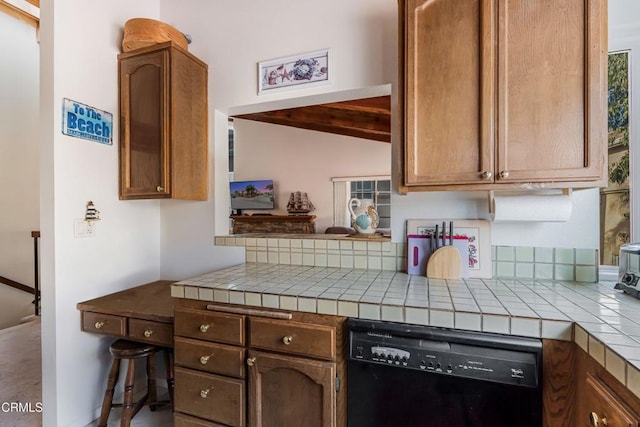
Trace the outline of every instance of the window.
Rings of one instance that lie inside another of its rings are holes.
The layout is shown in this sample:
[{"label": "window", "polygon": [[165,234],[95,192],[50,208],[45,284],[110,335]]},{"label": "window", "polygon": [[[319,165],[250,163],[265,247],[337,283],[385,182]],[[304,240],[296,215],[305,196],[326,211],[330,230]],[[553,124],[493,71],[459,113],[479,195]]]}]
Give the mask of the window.
[{"label": "window", "polygon": [[391,228],[390,214],[391,194],[391,180],[389,176],[372,176],[368,177],[348,177],[332,178],[334,186],[334,226],[351,226],[351,219],[348,210],[347,203],[352,198],[365,199],[372,199],[379,216],[379,228]]},{"label": "window", "polygon": [[350,198],[367,199],[372,199],[379,217],[379,228],[391,228],[390,217],[391,183],[390,179],[388,180],[368,180],[350,181]]},{"label": "window", "polygon": [[609,183],[600,193],[600,264],[599,277],[601,281],[616,281],[618,277],[618,256],[620,247],[623,243],[640,241],[640,186],[635,185],[640,175],[640,131],[640,111],[638,107],[640,100],[633,84],[640,76],[640,57],[636,54],[640,46],[640,34],[636,25],[626,25],[627,20],[632,18],[627,9],[619,4],[612,6],[609,25],[608,99],[608,171]]}]

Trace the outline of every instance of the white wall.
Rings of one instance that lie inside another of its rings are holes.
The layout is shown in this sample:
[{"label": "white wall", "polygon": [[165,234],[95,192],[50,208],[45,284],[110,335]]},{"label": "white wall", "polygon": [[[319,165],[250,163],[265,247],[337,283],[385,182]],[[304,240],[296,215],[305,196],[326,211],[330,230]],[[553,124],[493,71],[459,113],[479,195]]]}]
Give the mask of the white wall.
[{"label": "white wall", "polygon": [[[30,286],[34,284],[34,263],[32,231],[39,229],[39,200],[38,196],[39,170],[38,140],[39,80],[39,48],[34,27],[4,13],[0,13],[0,57],[12,59],[4,62],[0,69],[0,143],[0,275]],[[17,324],[20,318],[33,313],[33,295],[19,291],[0,284],[0,329]]]},{"label": "white wall", "polygon": [[244,120],[234,119],[234,154],[237,167],[234,173],[234,179],[238,181],[256,179],[273,179],[276,195],[276,207],[273,214],[287,215],[286,207],[291,192],[300,191],[307,193],[315,208],[311,214],[316,215],[316,233],[323,233],[325,229],[333,224],[333,188],[332,177],[386,175],[390,175],[391,153],[391,144],[344,136]]},{"label": "white wall", "polygon": [[[41,182],[42,277],[43,297],[42,306],[43,398],[45,426],[83,426],[95,418],[102,399],[110,357],[107,348],[112,339],[82,332],[76,303],[160,278],[160,210],[158,201],[119,201],[118,196],[118,110],[117,57],[120,47],[122,25],[128,18],[140,16],[157,17],[159,12],[157,1],[135,2],[116,0],[102,4],[97,9],[93,3],[76,0],[58,0],[54,2],[42,2],[41,19]],[[114,144],[110,146],[61,135],[61,105],[65,97],[114,114]],[[91,199],[102,213],[95,238],[73,239],[73,218],[83,218],[86,204]]]},{"label": "white wall", "polygon": [[[162,16],[169,16],[197,41],[203,38],[208,43],[192,47],[192,51],[210,65],[210,108],[221,109],[276,99],[393,83],[392,108],[397,114],[397,3],[392,0],[365,1],[361,0],[323,2],[320,8],[317,3],[277,1],[252,3],[250,9],[247,2],[191,0],[190,4],[199,12],[194,14],[187,8],[169,1],[161,0]],[[492,243],[498,245],[533,245],[588,248],[598,248],[597,194],[595,190],[584,190],[574,198],[574,214],[570,222],[559,225],[546,223],[494,224]],[[332,85],[262,96],[257,96],[257,62],[326,47],[332,48],[336,79]],[[415,193],[405,196],[394,194],[392,198],[393,240],[402,242],[405,220],[412,218],[438,217],[465,218],[482,218],[488,216],[488,204],[483,202],[487,193],[459,192]],[[226,176],[227,162],[225,154],[215,158],[215,194],[220,202],[215,207],[216,231],[221,234],[227,230]],[[226,153],[226,116],[214,119],[215,136],[214,145],[220,154]],[[395,144],[399,143],[399,124],[396,120],[393,131]],[[179,231],[166,229],[167,235],[177,235]],[[163,267],[169,260],[163,255]],[[170,218],[163,212],[163,221]]]},{"label": "white wall", "polygon": [[[573,206],[571,219],[567,222],[525,222],[519,223],[497,222],[491,223],[492,245],[525,246],[578,248],[598,249],[599,245],[598,229],[599,225],[599,197],[597,189],[575,190],[572,197]],[[414,218],[437,218],[443,215],[444,218],[459,219],[471,218],[490,219],[487,192],[437,192],[433,193],[411,193],[406,196],[392,195],[392,204],[393,240],[398,241],[396,230],[405,233],[404,220]]]},{"label": "white wall", "polygon": [[[209,65],[209,95],[212,180],[210,201],[195,203],[162,202],[162,273],[164,277],[182,277],[194,271],[204,271],[244,260],[244,252],[238,248],[217,248],[212,244],[214,234],[228,234],[228,197],[227,118],[224,112],[233,107],[305,95],[373,86],[388,83],[394,78],[397,69],[396,0],[330,0],[322,2],[275,0],[270,1],[194,0],[180,2],[160,0],[161,17],[180,30],[191,35],[194,40],[189,50]],[[335,79],[331,85],[257,96],[257,62],[330,47],[334,60]]]}]

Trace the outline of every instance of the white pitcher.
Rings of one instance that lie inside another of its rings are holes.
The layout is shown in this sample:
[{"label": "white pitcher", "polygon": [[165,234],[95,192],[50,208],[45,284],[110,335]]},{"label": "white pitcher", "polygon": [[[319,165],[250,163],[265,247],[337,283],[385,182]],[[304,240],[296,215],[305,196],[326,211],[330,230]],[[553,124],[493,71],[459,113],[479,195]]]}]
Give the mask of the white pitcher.
[{"label": "white pitcher", "polygon": [[[379,217],[372,199],[363,199],[351,198],[348,203],[348,209],[351,215],[352,226],[356,231],[357,233],[370,235],[375,233],[379,223]],[[355,202],[355,209],[352,207]]]}]

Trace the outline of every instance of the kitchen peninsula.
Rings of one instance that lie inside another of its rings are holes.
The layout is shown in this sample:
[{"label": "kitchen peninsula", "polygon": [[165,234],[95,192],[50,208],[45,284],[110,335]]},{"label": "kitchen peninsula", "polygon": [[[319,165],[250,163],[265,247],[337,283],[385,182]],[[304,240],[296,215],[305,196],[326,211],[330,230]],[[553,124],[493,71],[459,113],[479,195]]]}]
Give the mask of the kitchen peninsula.
[{"label": "kitchen peninsula", "polygon": [[[236,376],[236,385],[241,387],[245,373],[250,378],[248,398],[241,390],[234,392],[241,406],[246,404],[250,413],[261,397],[255,394],[256,381],[268,381],[268,373],[251,371],[251,367],[266,360],[270,369],[286,366],[286,362],[319,364],[314,372],[327,380],[334,371],[338,375],[335,380],[344,384],[343,322],[350,317],[541,338],[544,348],[545,425],[558,425],[559,420],[585,418],[583,401],[590,402],[584,385],[593,376],[604,383],[604,389],[625,401],[625,411],[640,401],[640,301],[614,291],[612,285],[549,280],[493,279],[435,280],[394,271],[257,263],[249,262],[171,284],[171,294],[175,298],[176,308],[190,314],[199,327],[217,323],[215,319],[207,320],[207,316],[217,316],[236,323],[237,338],[224,337],[213,340],[236,354],[237,361],[246,356],[247,373],[244,364]],[[338,393],[337,407],[323,408],[334,413],[338,425],[342,425],[344,415],[343,396]],[[312,354],[289,353],[298,342],[315,343],[311,348]],[[330,395],[325,395],[320,404],[332,402]],[[248,336],[243,333],[246,319],[249,323]],[[319,380],[325,393],[329,393],[328,385]],[[201,341],[190,339],[192,345],[202,345]]]}]

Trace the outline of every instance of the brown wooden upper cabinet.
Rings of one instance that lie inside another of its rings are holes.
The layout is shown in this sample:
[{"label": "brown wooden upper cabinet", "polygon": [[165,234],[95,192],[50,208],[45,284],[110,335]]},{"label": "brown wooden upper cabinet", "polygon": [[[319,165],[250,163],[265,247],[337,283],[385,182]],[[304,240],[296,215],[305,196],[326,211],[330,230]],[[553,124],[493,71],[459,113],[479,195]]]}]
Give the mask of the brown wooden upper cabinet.
[{"label": "brown wooden upper cabinet", "polygon": [[604,185],[606,176],[607,84],[607,0],[528,1],[512,0],[400,0],[401,51],[404,55],[400,73],[404,88],[404,148],[401,191],[467,189],[489,189],[521,187],[523,183],[543,183],[550,187],[595,187]]},{"label": "brown wooden upper cabinet", "polygon": [[207,65],[188,52],[168,42],[120,54],[118,58],[120,97],[120,199],[175,198],[179,199],[206,200],[208,196]]}]

